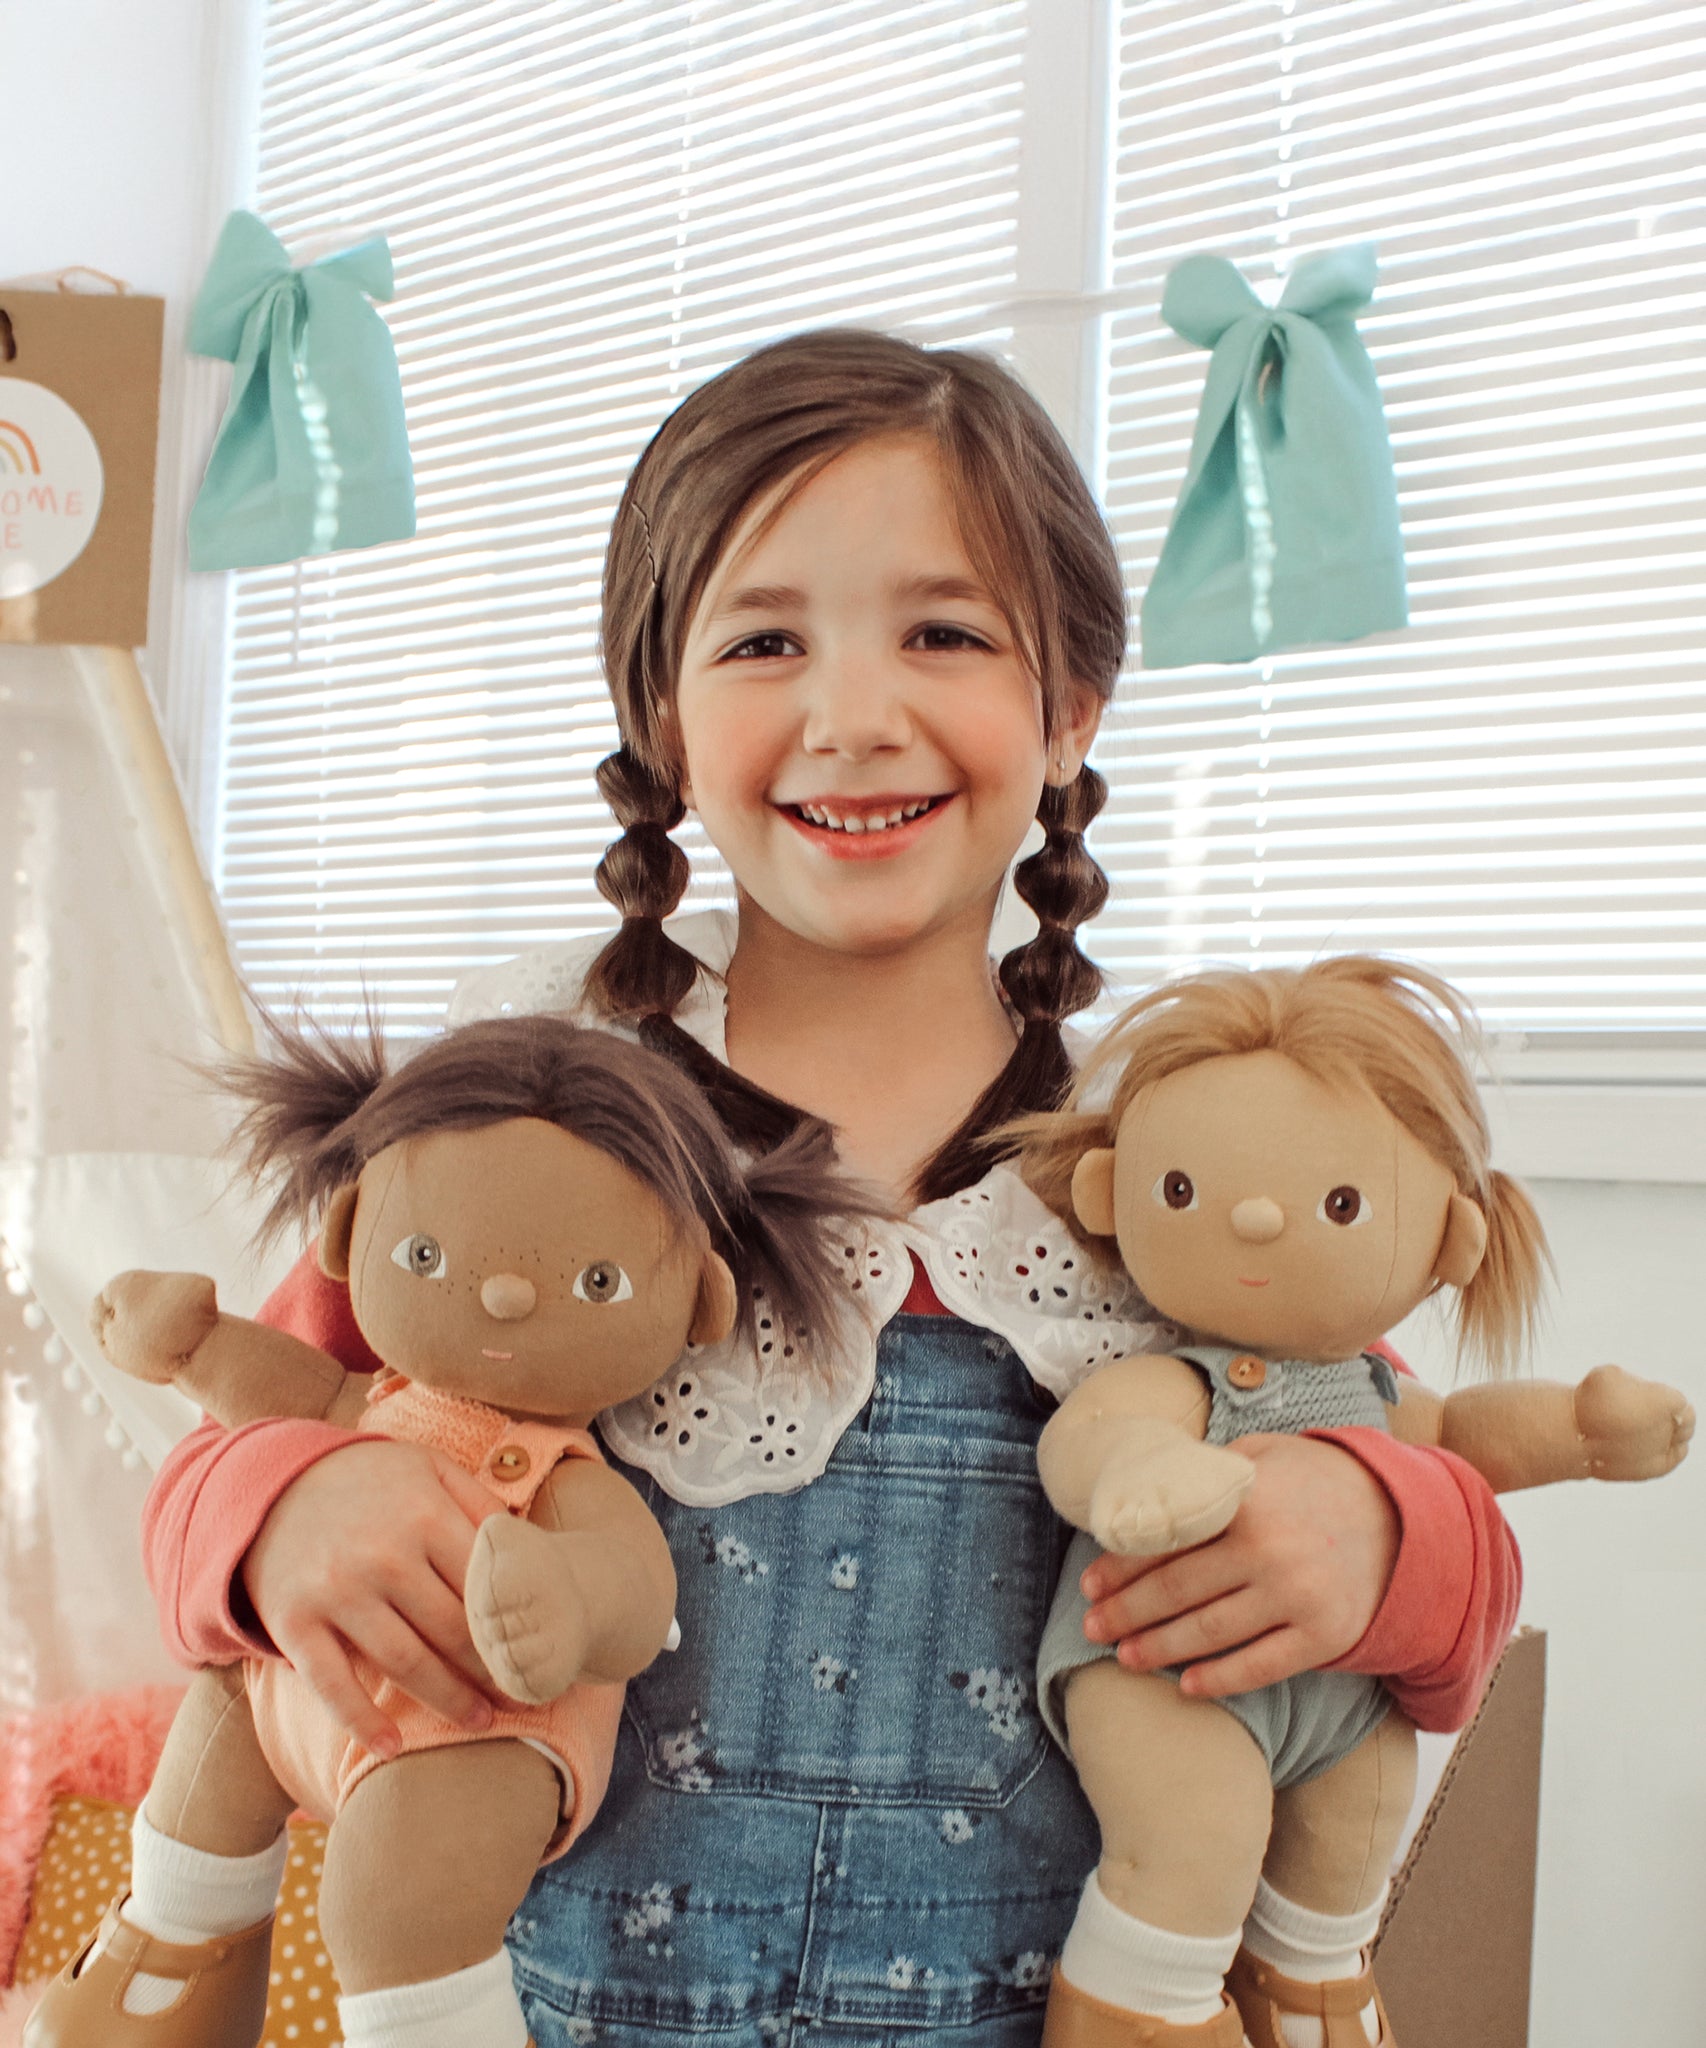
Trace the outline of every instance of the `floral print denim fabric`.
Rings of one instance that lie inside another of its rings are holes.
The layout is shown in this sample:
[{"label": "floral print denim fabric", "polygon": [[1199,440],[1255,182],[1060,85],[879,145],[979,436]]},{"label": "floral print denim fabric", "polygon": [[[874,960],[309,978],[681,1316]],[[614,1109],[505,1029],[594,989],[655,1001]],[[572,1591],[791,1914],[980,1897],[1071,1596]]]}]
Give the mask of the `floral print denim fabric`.
[{"label": "floral print denim fabric", "polygon": [[1035,1444],[1050,1406],[1005,1340],[950,1317],[900,1315],[882,1333],[876,1389],[818,1479],[794,1495],[757,1495],[717,1509],[685,1507],[633,1473],[672,1541],[683,1644],[631,1685],[609,1795],[572,1855],[542,1872],[510,1928],[517,1981],[539,2048],[702,2039],[731,2048],[875,2048],[937,2035],[971,2048],[1036,2048],[1048,1976],[1098,1851],[1094,1818],[1036,1712],[1033,1668],[1067,1535],[1036,1481]]}]

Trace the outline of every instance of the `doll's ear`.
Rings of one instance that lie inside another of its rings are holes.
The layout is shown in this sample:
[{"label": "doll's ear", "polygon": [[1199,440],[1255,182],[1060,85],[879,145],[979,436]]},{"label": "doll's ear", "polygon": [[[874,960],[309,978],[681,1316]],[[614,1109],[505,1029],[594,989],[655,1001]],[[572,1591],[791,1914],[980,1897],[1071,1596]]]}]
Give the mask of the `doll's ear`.
[{"label": "doll's ear", "polygon": [[1094,1235],[1113,1236],[1115,1232],[1114,1184],[1116,1153],[1112,1148],[1097,1148],[1086,1152],[1080,1159],[1074,1172],[1071,1191],[1074,1210],[1079,1222]]},{"label": "doll's ear", "polygon": [[728,1265],[716,1251],[707,1251],[701,1272],[693,1317],[687,1341],[702,1345],[720,1342],[734,1327],[738,1305],[736,1282]]},{"label": "doll's ear", "polygon": [[318,1260],[321,1271],[333,1279],[348,1282],[350,1271],[350,1254],[359,1183],[350,1183],[336,1190],[328,1203],[321,1229],[318,1247]]},{"label": "doll's ear", "polygon": [[1484,1213],[1478,1204],[1455,1191],[1450,1198],[1445,1233],[1435,1264],[1434,1277],[1444,1283],[1461,1289],[1467,1287],[1479,1269],[1487,1248],[1488,1228]]}]

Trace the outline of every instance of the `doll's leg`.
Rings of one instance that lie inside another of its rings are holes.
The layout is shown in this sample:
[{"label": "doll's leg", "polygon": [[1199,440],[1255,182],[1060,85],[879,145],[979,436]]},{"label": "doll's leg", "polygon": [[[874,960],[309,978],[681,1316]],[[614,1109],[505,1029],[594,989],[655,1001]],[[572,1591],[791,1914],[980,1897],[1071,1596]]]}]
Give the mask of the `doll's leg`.
[{"label": "doll's leg", "polygon": [[1242,2032],[1222,1993],[1222,1980],[1238,1945],[1267,1845],[1272,1796],[1265,1759],[1245,1728],[1216,1703],[1186,1698],[1166,1676],[1133,1673],[1105,1659],[1080,1669],[1067,1682],[1063,1706],[1071,1748],[1083,1787],[1101,1826],[1103,1848],[1056,1972],[1045,2025],[1045,2048],[1102,2048],[1103,2043],[1201,2044],[1201,2048],[1238,2048]]},{"label": "doll's leg", "polygon": [[1363,2043],[1392,2040],[1362,1955],[1377,1929],[1392,1859],[1415,1793],[1416,1752],[1414,1727],[1394,1709],[1356,1749],[1330,1769],[1275,1796],[1273,1837],[1232,1980],[1251,2042],[1262,2048],[1359,2048]]},{"label": "doll's leg", "polygon": [[286,1855],[284,1824],[295,1802],[279,1786],[257,1743],[241,1667],[200,1673],[174,1720],[156,1775],[133,1830],[132,1891],[108,1913],[99,1936],[51,1987],[25,2035],[30,2048],[250,2048],[263,2031],[269,1970],[270,1926]]},{"label": "doll's leg", "polygon": [[501,1740],[404,1755],[360,1780],[330,1829],[320,1901],[321,1928],[344,1995],[339,2003],[347,2048],[406,2041],[410,2048],[523,2048],[527,2035],[503,1946],[504,1933],[558,1826],[562,1788],[549,1760],[520,1742]]}]

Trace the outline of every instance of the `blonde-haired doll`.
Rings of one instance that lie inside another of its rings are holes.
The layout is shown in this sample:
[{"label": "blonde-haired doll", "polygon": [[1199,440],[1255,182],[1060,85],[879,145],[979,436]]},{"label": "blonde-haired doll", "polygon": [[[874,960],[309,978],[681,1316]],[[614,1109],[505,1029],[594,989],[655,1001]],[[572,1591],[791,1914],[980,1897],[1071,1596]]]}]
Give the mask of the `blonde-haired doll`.
[{"label": "blonde-haired doll", "polygon": [[1102,1827],[1103,1850],[1053,1981],[1045,2048],[1201,2043],[1203,2048],[1350,2048],[1393,2040],[1362,1953],[1377,1929],[1388,1869],[1415,1787],[1414,1729],[1375,1678],[1322,1670],[1219,1701],[1184,1696],[1171,1674],[1130,1670],[1086,1636],[1079,1576],[1100,1549],[1153,1558],[1209,1540],[1230,1522],[1255,1473],[1232,1444],[1244,1436],[1368,1425],[1459,1453],[1501,1491],[1572,1478],[1656,1478],[1682,1459],[1694,1421],[1676,1392],[1603,1366],[1579,1385],[1487,1383],[1442,1398],[1398,1377],[1373,1345],[1421,1301],[1442,1288],[1456,1289],[1460,1346],[1498,1375],[1513,1366],[1531,1332],[1548,1257],[1540,1221],[1522,1187],[1495,1169],[1471,1060],[1474,1022],[1461,996],[1423,968],[1354,955],[1296,970],[1209,973],[1153,991],[1126,1011],[1085,1067],[1067,1110],[1027,1121],[1024,1168],[1034,1187],[1091,1239],[1114,1239],[1127,1270],[1159,1313],[1208,1340],[1109,1364],[1070,1395],[1043,1433],[1038,1458],[1048,1496],[1078,1530],[1039,1654],[1039,1702],[1073,1760]]}]

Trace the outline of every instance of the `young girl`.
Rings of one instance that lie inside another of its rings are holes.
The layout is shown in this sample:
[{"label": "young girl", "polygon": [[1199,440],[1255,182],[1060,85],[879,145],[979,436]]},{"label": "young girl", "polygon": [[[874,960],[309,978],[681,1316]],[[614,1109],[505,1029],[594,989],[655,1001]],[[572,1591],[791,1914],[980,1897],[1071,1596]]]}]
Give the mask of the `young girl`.
[{"label": "young girl", "polygon": [[[1114,547],[1066,448],[1033,398],[992,360],[855,331],[826,331],[764,348],[690,396],[645,449],[618,507],[605,574],[603,652],[624,740],[599,777],[623,830],[598,875],[624,922],[610,942],[547,948],[463,983],[453,1018],[542,1008],[596,1018],[666,1050],[706,1085],[737,1138],[762,1149],[808,1114],[833,1123],[846,1166],[895,1192],[909,1220],[847,1235],[844,1280],[863,1313],[830,1372],[801,1371],[779,1318],[760,1315],[758,1341],[691,1354],[656,1389],[602,1418],[604,1444],[667,1530],[680,1577],[681,1647],[632,1684],[607,1803],[573,1855],[541,1875],[509,1935],[517,1988],[538,2048],[711,2037],[734,2048],[815,2040],[862,2048],[927,2031],[976,2048],[1035,2044],[1048,1977],[1098,1854],[1093,1820],[1034,1709],[1036,1647],[1067,1536],[1037,1486],[1034,1444],[1055,1399],[1104,1359],[1171,1337],[1116,1269],[1099,1269],[980,1138],[1016,1113],[1057,1103],[1071,1071],[1059,1024],[1099,987],[1072,934],[1107,891],[1080,838],[1105,796],[1085,758],[1123,659],[1126,615]],[[1334,1661],[1381,1674],[1423,1727],[1465,1719],[1515,1614],[1516,1555],[1485,1486],[1451,1457],[1348,1431],[1248,1441],[1257,1480],[1225,1536],[1147,1572],[1103,1558],[1087,1575],[1091,1632],[1137,1669],[1190,1661],[1186,1688],[1213,1697]],[[361,1741],[387,1754],[396,1734],[351,1675],[357,1650],[426,1704],[477,1727],[489,1713],[457,1597],[474,1527],[490,1504],[428,1451],[281,1421],[225,1434],[205,1425],[167,1464],[150,1503],[149,1560],[172,1643],[194,1662],[276,1649],[307,1675]],[[271,1908],[241,1891],[236,1861],[189,1857],[138,1873],[138,1893],[171,1891],[180,1936],[228,1934]],[[444,2048],[470,2040],[473,1988],[451,1973],[349,2048]],[[263,1313],[356,1365],[366,1362],[346,1301],[306,1260]],[[663,922],[684,890],[688,863],[667,835],[691,805],[735,876],[739,910]],[[1034,817],[1046,842],[1015,878],[1041,929],[992,973],[987,948],[1004,877]],[[487,2048],[522,2048],[520,2018],[476,2031]],[[454,1912],[454,1843],[445,1844],[446,1910]]]}]

